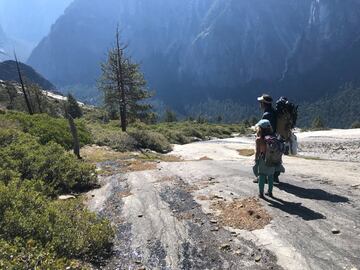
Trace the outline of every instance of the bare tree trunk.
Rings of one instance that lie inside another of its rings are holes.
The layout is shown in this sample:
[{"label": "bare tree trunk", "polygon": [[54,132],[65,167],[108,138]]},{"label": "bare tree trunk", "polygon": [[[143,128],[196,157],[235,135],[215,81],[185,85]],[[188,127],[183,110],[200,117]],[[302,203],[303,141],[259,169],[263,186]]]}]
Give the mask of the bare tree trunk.
[{"label": "bare tree trunk", "polygon": [[67,116],[71,133],[73,138],[73,151],[75,155],[76,155],[78,159],[82,159],[80,155],[80,147],[78,135],[77,129],[73,118],[69,113]]},{"label": "bare tree trunk", "polygon": [[121,127],[123,132],[126,132],[127,126],[126,104],[126,98],[124,81],[123,74],[123,70],[122,61],[123,53],[121,47],[120,49],[119,33],[119,29],[117,26],[116,37],[117,58],[117,86],[120,99],[120,105],[119,103],[120,109],[120,113]]},{"label": "bare tree trunk", "polygon": [[42,90],[39,89],[35,89],[35,94],[36,100],[38,105],[39,113],[43,113],[42,107],[42,103],[40,91]]},{"label": "bare tree trunk", "polygon": [[65,116],[68,120],[69,127],[72,135],[73,141],[73,151],[74,153],[78,159],[82,159],[81,155],[80,154],[80,146],[78,134],[76,125],[75,124],[73,117],[68,113],[67,105],[65,103],[64,108],[65,112]]},{"label": "bare tree trunk", "polygon": [[22,90],[26,104],[28,111],[30,115],[33,115],[33,112],[29,98],[26,91],[25,86],[23,81],[19,64],[15,51],[14,53],[16,64],[17,70],[20,82],[22,89]]}]

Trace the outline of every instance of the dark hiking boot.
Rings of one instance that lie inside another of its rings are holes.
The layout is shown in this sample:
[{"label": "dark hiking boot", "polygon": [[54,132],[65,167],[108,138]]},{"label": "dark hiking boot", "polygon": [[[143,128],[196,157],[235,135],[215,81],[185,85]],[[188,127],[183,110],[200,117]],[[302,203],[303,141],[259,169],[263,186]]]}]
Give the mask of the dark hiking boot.
[{"label": "dark hiking boot", "polygon": [[273,193],[272,192],[268,192],[264,195],[270,196],[268,197],[273,197]]},{"label": "dark hiking boot", "polygon": [[258,197],[261,199],[265,199],[264,194],[263,193],[259,193]]},{"label": "dark hiking boot", "polygon": [[274,176],[274,184],[280,184],[279,176],[276,174]]}]

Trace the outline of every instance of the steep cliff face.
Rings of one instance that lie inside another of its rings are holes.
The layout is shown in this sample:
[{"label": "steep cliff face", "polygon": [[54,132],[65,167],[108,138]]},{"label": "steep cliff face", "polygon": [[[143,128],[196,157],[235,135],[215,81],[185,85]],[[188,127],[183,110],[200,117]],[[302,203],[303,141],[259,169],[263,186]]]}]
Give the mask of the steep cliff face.
[{"label": "steep cliff face", "polygon": [[158,87],[157,79],[167,71],[176,77],[176,70],[178,69],[181,56],[200,28],[202,20],[213,0],[178,1],[174,0],[156,0],[152,1],[138,0],[125,0],[121,1],[113,0],[102,1],[96,0],[90,2],[86,0],[77,0],[66,10],[65,15],[59,18],[48,37],[45,38],[33,52],[28,63],[40,70],[53,81],[60,85],[77,84],[81,83],[94,84],[99,74],[99,63],[104,60],[106,51],[113,45],[116,26],[119,25],[121,32],[122,40],[129,45],[128,53],[143,64],[145,72],[149,74],[149,80]]},{"label": "steep cliff face", "polygon": [[295,73],[302,73],[311,69],[325,59],[331,54],[336,53],[343,53],[347,51],[360,36],[360,2],[356,0],[341,1],[341,0],[315,0],[311,2],[308,22],[295,47],[293,55],[289,58],[289,70],[286,72]]},{"label": "steep cliff face", "polygon": [[[266,88],[275,93],[280,90],[288,95],[304,98],[320,97],[324,88],[333,87],[328,84],[318,87],[330,75],[333,83],[335,70],[328,71],[328,65],[342,65],[342,78],[336,78],[335,88],[346,80],[352,80],[353,73],[347,72],[355,61],[346,56],[350,51],[357,52],[360,20],[360,2],[356,0],[289,0],[285,1],[271,0],[151,0],[115,0],[99,1],[75,0],[53,27],[51,32],[33,52],[28,62],[57,85],[87,84],[94,85],[99,73],[99,64],[105,57],[106,50],[112,46],[116,24],[122,31],[122,38],[129,45],[128,52],[138,61],[142,63],[145,75],[152,88],[156,89],[159,98],[172,103],[185,104],[190,99],[193,103],[208,97],[241,99],[246,101],[246,96],[250,96]],[[319,79],[310,74],[314,72],[320,73]],[[351,62],[343,64],[344,58]]]},{"label": "steep cliff face", "polygon": [[210,83],[214,85],[221,84],[226,87],[235,87],[253,80],[272,80],[278,78],[284,69],[284,64],[302,31],[307,18],[306,13],[310,1],[302,1],[300,5],[298,1],[284,1],[270,0],[266,1],[256,0],[231,0],[227,1],[216,1],[205,18],[200,32],[189,49],[183,69],[190,73],[195,75],[200,83]]}]

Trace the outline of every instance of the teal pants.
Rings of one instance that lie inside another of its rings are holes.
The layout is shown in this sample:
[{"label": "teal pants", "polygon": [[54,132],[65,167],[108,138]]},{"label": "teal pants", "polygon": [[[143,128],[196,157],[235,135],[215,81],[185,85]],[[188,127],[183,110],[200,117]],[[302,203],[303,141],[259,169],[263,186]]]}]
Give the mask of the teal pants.
[{"label": "teal pants", "polygon": [[259,186],[259,190],[260,194],[263,194],[264,192],[265,182],[267,178],[268,181],[268,192],[271,193],[272,193],[273,187],[273,181],[274,177],[273,175],[269,176],[267,176],[262,174],[259,176],[259,180],[258,182]]}]

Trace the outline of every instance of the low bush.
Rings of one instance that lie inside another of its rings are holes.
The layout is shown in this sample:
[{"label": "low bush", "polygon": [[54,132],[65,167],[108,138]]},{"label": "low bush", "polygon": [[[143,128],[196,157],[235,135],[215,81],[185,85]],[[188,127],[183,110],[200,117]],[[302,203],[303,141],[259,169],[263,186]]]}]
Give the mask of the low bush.
[{"label": "low bush", "polygon": [[[73,140],[68,124],[67,120],[63,118],[55,118],[45,114],[29,115],[24,113],[14,112],[7,112],[6,114],[0,115],[0,121],[10,121],[17,124],[20,130],[24,132],[32,135],[38,137],[41,144],[45,144],[51,141],[53,141],[59,144],[68,150],[72,149],[73,144]],[[76,121],[78,132],[79,140],[81,146],[92,143],[90,132],[86,128],[83,122],[79,121]]]},{"label": "low bush", "polygon": [[148,130],[154,131],[163,134],[171,143],[178,144],[184,144],[195,141],[208,139],[212,137],[221,138],[226,138],[231,137],[233,133],[245,134],[248,130],[242,125],[216,124],[205,123],[201,123],[189,121],[185,121],[183,122],[161,123],[154,125],[149,125],[141,128]]},{"label": "low bush", "polygon": [[89,130],[90,128],[94,143],[100,146],[106,146],[110,147],[115,150],[120,152],[131,151],[135,150],[136,141],[130,136],[127,133],[123,132],[119,129],[108,127],[104,125],[102,126],[94,124],[89,125]]},{"label": "low bush", "polygon": [[59,145],[51,141],[45,145],[41,145],[36,138],[24,133],[11,130],[0,130],[0,175],[5,179],[9,179],[9,175],[18,174],[21,179],[41,179],[44,183],[44,193],[53,196],[65,193],[83,191],[92,187],[96,184],[97,180],[94,166],[78,160],[75,156],[67,152]]},{"label": "low bush", "polygon": [[82,269],[81,265],[77,263],[75,259],[87,262],[96,262],[107,256],[113,236],[113,231],[109,223],[86,210],[80,200],[65,201],[52,201],[37,191],[37,181],[22,181],[13,179],[7,185],[0,182],[0,263],[1,269],[63,269],[74,266],[70,269]]},{"label": "low bush", "polygon": [[160,153],[166,153],[171,151],[172,149],[171,145],[165,136],[159,133],[151,131],[146,130],[132,129],[129,133],[130,136],[135,139],[136,143],[137,148],[149,149]]}]

